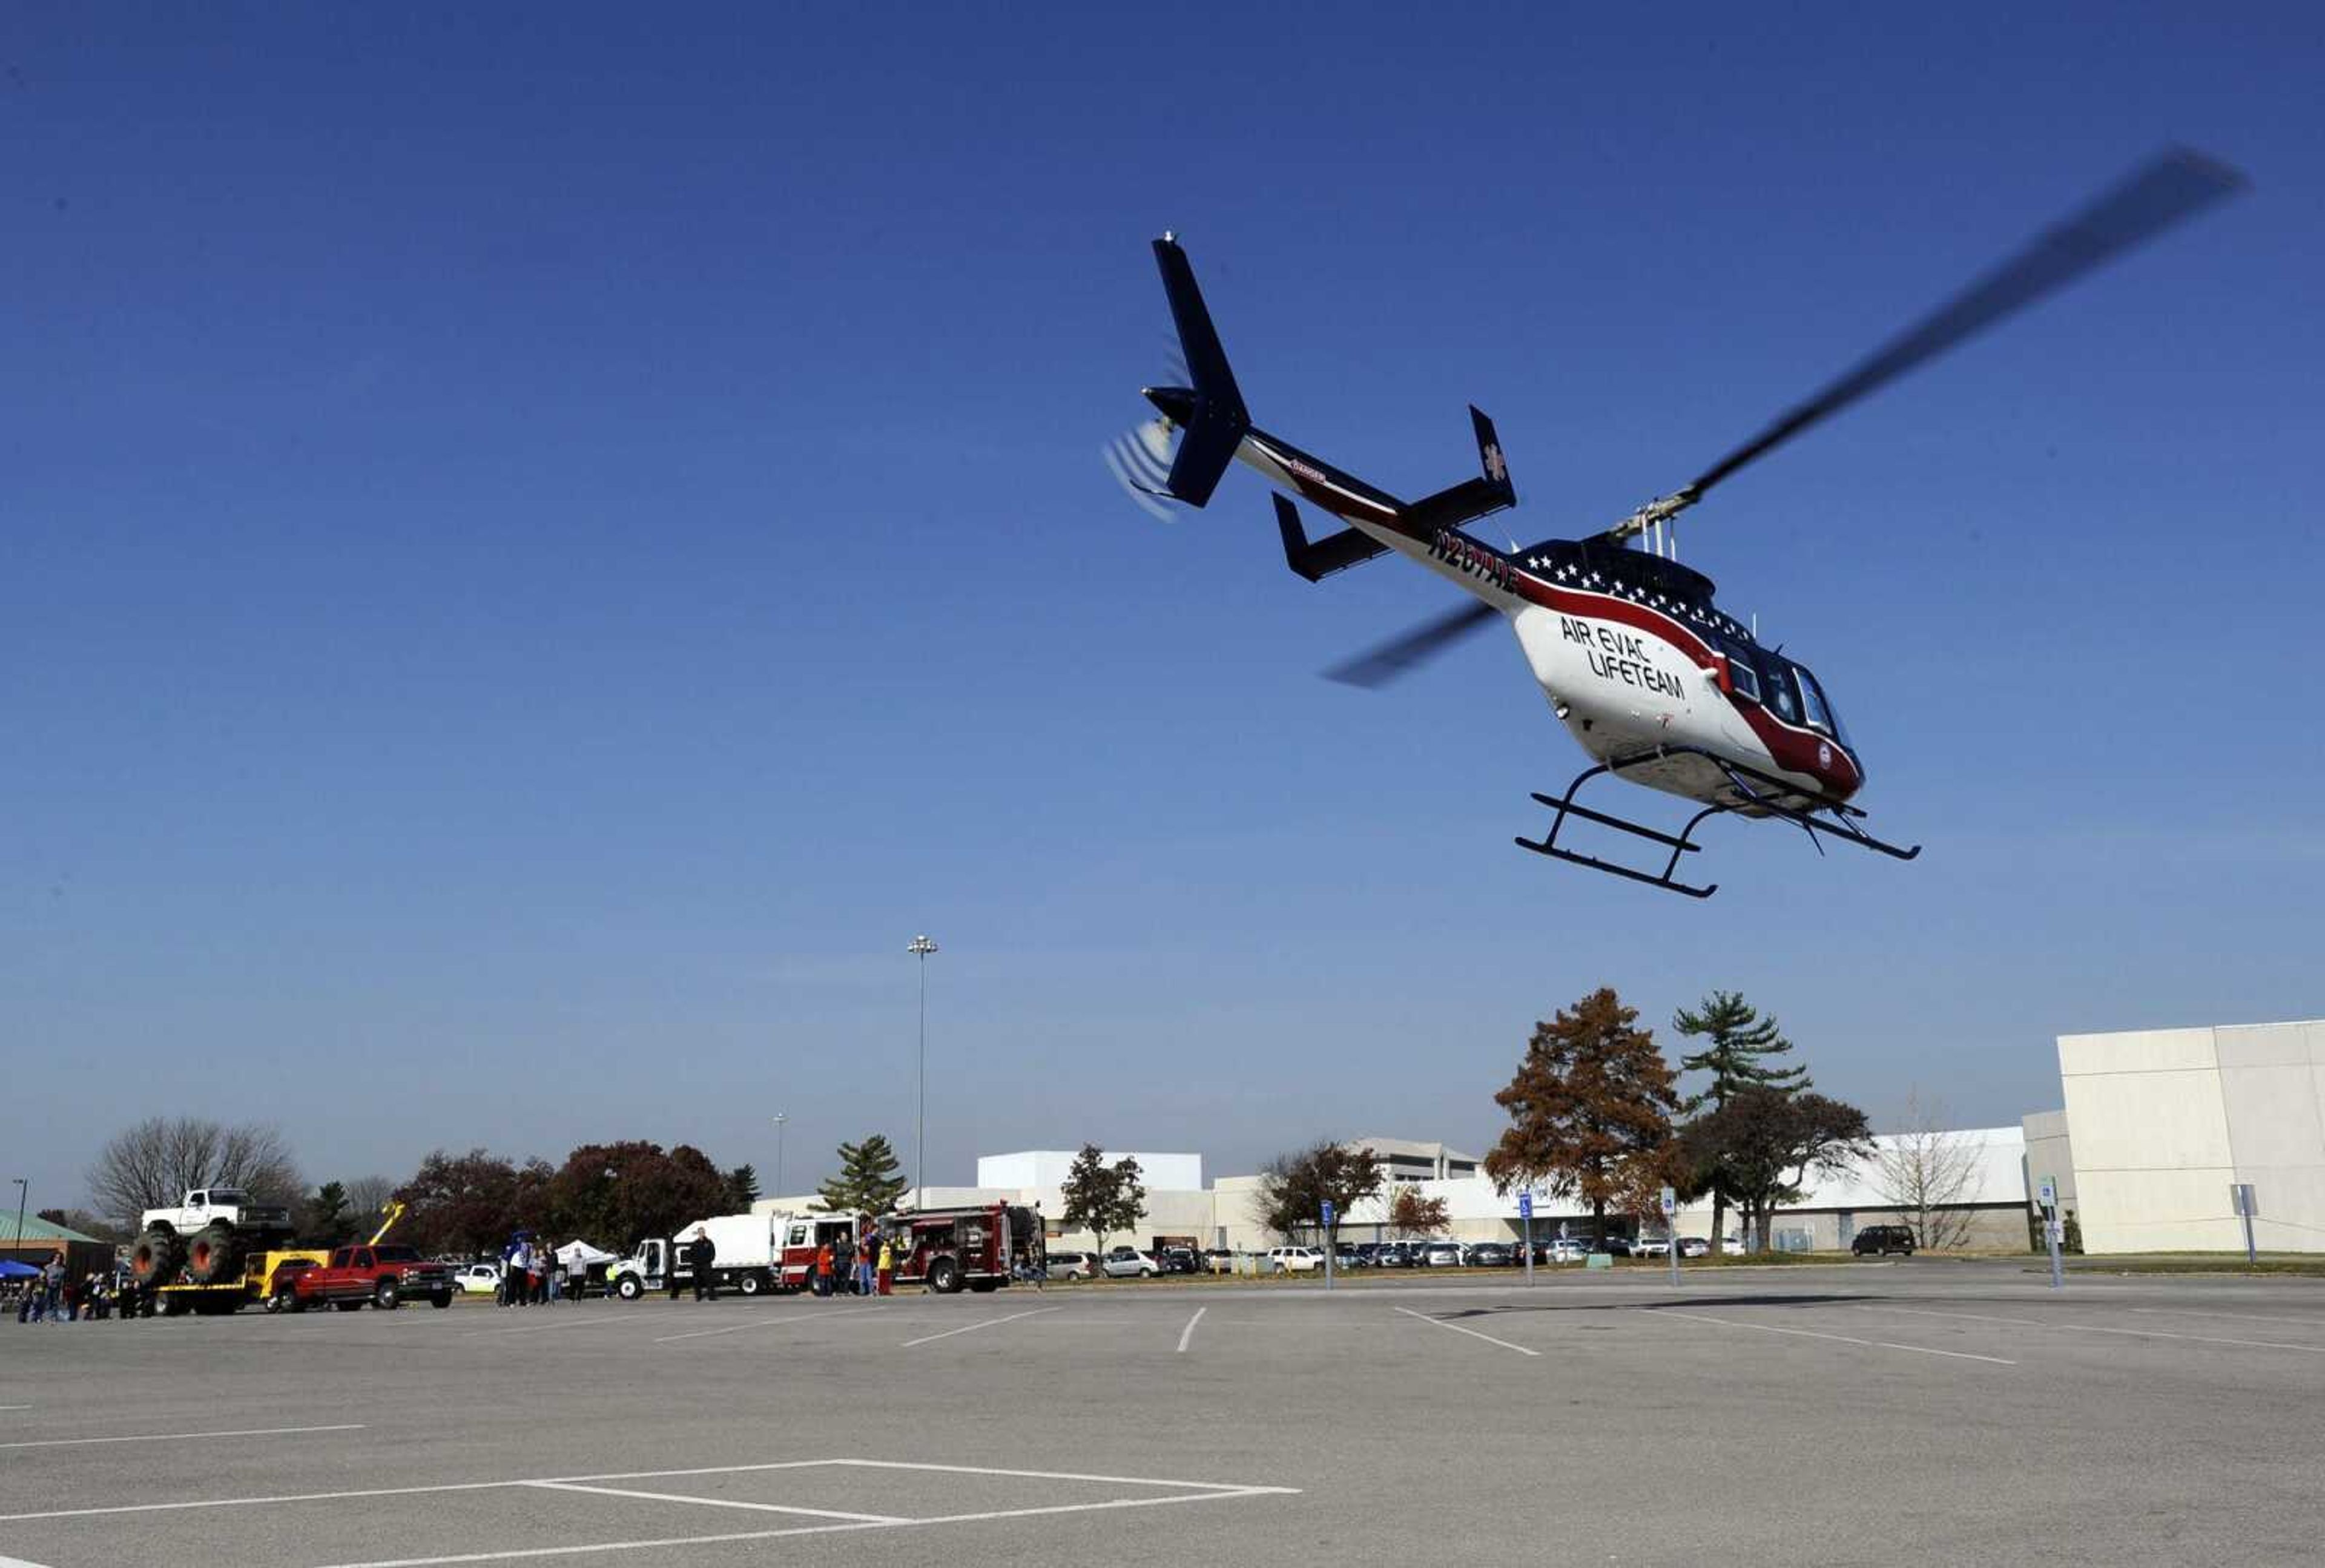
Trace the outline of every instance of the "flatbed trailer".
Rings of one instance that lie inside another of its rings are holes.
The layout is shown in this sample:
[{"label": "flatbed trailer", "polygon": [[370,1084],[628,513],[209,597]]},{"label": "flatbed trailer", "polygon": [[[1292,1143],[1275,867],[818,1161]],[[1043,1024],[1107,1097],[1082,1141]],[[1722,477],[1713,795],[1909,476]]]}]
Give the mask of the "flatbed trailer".
[{"label": "flatbed trailer", "polygon": [[[323,1266],[329,1253],[320,1249],[285,1249],[252,1253],[246,1257],[241,1279],[208,1285],[191,1284],[181,1273],[177,1280],[145,1292],[138,1303],[138,1315],[227,1315],[255,1301],[270,1312],[282,1310],[282,1291],[290,1276],[308,1267]],[[124,1296],[124,1316],[128,1316],[128,1298]]]}]

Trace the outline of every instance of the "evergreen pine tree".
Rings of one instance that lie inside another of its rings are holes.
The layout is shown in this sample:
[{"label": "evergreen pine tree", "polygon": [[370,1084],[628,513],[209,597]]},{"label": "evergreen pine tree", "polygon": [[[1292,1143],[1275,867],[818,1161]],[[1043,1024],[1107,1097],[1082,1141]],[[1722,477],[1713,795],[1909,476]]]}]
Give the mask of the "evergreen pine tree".
[{"label": "evergreen pine tree", "polygon": [[[1681,1009],[1674,1017],[1674,1027],[1684,1035],[1709,1038],[1703,1051],[1681,1056],[1681,1071],[1709,1072],[1711,1080],[1682,1104],[1684,1114],[1698,1118],[1720,1111],[1746,1088],[1766,1088],[1791,1096],[1811,1088],[1805,1065],[1770,1066],[1767,1060],[1789,1053],[1793,1048],[1772,1016],[1764,1019],[1739,994],[1714,990],[1695,1012]],[[1723,1246],[1725,1215],[1733,1194],[1717,1163],[1700,1174],[1713,1194],[1712,1247],[1717,1257]]]},{"label": "evergreen pine tree", "polygon": [[835,1212],[880,1215],[887,1213],[911,1185],[901,1174],[901,1162],[885,1137],[875,1133],[857,1145],[844,1143],[838,1147],[842,1167],[838,1174],[823,1182],[817,1191],[821,1207]]}]

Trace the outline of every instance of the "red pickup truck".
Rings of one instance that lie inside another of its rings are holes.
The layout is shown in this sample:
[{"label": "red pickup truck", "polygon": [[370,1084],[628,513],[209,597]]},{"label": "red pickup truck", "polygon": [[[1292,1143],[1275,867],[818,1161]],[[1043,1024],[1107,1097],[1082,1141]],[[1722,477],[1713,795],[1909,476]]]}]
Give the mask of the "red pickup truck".
[{"label": "red pickup truck", "polygon": [[278,1305],[295,1313],[328,1304],[350,1312],[368,1304],[381,1310],[394,1310],[407,1298],[428,1300],[434,1308],[449,1307],[454,1289],[449,1266],[422,1258],[412,1246],[369,1244],[341,1248],[331,1253],[326,1264],[298,1270],[277,1286]]}]

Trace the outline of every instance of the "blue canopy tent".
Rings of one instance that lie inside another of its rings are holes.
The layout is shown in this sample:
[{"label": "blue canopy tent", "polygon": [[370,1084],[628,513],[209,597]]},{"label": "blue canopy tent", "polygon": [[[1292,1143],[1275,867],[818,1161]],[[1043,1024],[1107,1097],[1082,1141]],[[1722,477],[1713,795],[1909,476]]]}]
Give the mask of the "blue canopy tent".
[{"label": "blue canopy tent", "polygon": [[42,1271],[39,1267],[11,1259],[0,1259],[0,1280],[37,1276]]}]

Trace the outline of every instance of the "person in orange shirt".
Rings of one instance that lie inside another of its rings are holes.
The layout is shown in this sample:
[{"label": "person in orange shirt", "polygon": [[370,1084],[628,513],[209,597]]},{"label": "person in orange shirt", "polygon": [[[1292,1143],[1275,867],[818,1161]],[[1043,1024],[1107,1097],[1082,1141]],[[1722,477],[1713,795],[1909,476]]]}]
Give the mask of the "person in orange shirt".
[{"label": "person in orange shirt", "polygon": [[820,1246],[816,1256],[816,1294],[828,1298],[832,1293],[833,1248],[829,1241]]}]

